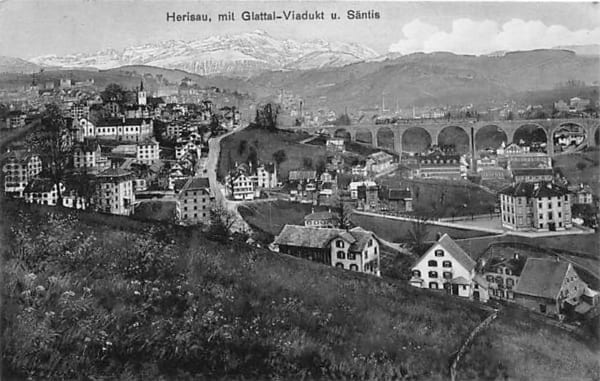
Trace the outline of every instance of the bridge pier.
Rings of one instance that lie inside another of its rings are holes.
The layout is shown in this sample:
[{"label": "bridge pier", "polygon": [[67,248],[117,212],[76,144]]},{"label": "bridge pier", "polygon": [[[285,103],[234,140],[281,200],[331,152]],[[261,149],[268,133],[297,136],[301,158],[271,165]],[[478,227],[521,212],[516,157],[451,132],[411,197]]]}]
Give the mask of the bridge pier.
[{"label": "bridge pier", "polygon": [[402,133],[399,131],[393,130],[394,147],[394,151],[400,155],[400,159],[402,156]]},{"label": "bridge pier", "polygon": [[352,141],[356,141],[356,137],[357,131],[355,129],[351,129],[349,132],[350,136],[350,140]]}]

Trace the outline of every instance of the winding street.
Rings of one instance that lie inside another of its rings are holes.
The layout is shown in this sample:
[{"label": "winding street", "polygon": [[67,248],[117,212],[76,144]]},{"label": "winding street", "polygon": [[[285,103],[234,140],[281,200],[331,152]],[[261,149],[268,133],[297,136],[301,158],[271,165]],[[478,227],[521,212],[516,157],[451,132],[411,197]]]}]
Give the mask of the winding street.
[{"label": "winding street", "polygon": [[224,185],[218,182],[217,177],[218,162],[220,155],[220,143],[222,139],[248,127],[248,124],[219,136],[209,139],[209,150],[207,164],[207,171],[212,194],[213,194],[217,203],[221,203],[225,208],[233,213],[235,217],[235,221],[232,227],[232,231],[243,232],[249,232],[250,228],[239,213],[237,207],[240,202],[229,200],[225,197],[225,190]]}]

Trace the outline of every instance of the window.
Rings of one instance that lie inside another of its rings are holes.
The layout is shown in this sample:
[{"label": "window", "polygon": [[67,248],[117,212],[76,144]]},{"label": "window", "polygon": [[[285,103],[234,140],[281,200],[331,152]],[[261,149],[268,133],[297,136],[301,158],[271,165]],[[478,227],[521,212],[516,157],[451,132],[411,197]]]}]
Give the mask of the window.
[{"label": "window", "polygon": [[373,245],[373,241],[371,238],[368,242],[368,247],[371,247]]},{"label": "window", "polygon": [[452,273],[450,272],[443,272],[443,278],[446,279],[452,279]]},{"label": "window", "polygon": [[345,259],[345,252],[343,251],[338,251],[337,254],[337,258],[340,259]]},{"label": "window", "polygon": [[413,270],[412,273],[413,276],[416,277],[421,277],[421,273],[420,270]]},{"label": "window", "polygon": [[540,304],[539,307],[540,312],[542,313],[546,313],[546,305],[544,304]]},{"label": "window", "polygon": [[336,247],[339,248],[344,248],[344,241],[341,240],[337,240],[336,243]]},{"label": "window", "polygon": [[497,267],[497,272],[498,274],[502,274],[503,272],[502,268],[500,266],[498,269]]},{"label": "window", "polygon": [[358,271],[358,266],[355,264],[351,264],[350,266],[350,270],[354,271]]},{"label": "window", "polygon": [[428,274],[429,277],[432,278],[436,278],[438,277],[438,273],[435,271],[430,271]]},{"label": "window", "polygon": [[505,272],[506,275],[511,275],[512,273],[513,272],[509,269],[506,269]]},{"label": "window", "polygon": [[438,257],[443,257],[444,255],[444,251],[442,250],[437,249],[439,250],[435,250],[435,256]]},{"label": "window", "polygon": [[344,266],[343,263],[336,263],[336,264],[335,266],[339,268],[342,268],[343,270]]},{"label": "window", "polygon": [[450,261],[443,261],[443,265],[441,266],[448,268],[452,267],[452,262]]},{"label": "window", "polygon": [[493,275],[488,275],[487,274],[486,279],[489,282],[493,282],[494,280],[494,279]]},{"label": "window", "polygon": [[356,257],[355,253],[353,253],[349,252],[347,255],[347,259],[350,260],[355,260],[356,258]]},{"label": "window", "polygon": [[496,276],[495,278],[495,282],[500,286],[502,287],[504,285],[503,278],[499,276]]},{"label": "window", "polygon": [[436,282],[430,282],[429,284],[429,288],[432,289],[438,289],[439,287],[438,288],[438,283]]},{"label": "window", "polygon": [[428,262],[428,266],[433,267],[437,267],[437,261],[433,260],[429,260]]},{"label": "window", "polygon": [[514,280],[512,278],[508,278],[506,281],[506,286],[508,289],[512,289],[514,285]]}]

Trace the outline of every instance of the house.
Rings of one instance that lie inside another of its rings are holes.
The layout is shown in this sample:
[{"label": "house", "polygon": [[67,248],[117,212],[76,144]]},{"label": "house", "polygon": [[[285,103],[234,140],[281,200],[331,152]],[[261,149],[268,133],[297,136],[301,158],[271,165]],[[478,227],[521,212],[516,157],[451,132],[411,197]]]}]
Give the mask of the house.
[{"label": "house", "polygon": [[97,175],[95,185],[94,204],[97,211],[114,214],[125,215],[130,215],[133,211],[133,205],[135,201],[135,196],[133,188],[133,173],[119,168],[110,168],[103,171]]},{"label": "house", "polygon": [[363,178],[367,177],[369,173],[369,170],[366,164],[358,164],[354,166],[353,166],[351,170],[352,176]]},{"label": "house", "polygon": [[527,259],[516,254],[510,258],[493,257],[488,261],[484,261],[481,272],[489,286],[489,295],[492,299],[509,300],[514,300],[514,289],[518,283],[522,271]]},{"label": "house", "polygon": [[137,142],[152,137],[153,133],[153,119],[149,118],[119,118],[100,121],[95,125],[95,136],[100,139],[107,139],[112,140]]},{"label": "house", "polygon": [[503,179],[505,176],[505,170],[498,164],[496,159],[491,158],[487,157],[482,158],[477,160],[476,172],[481,178],[483,180]]},{"label": "house", "polygon": [[7,116],[6,121],[6,128],[10,129],[14,129],[24,127],[26,124],[26,115],[24,112],[20,111],[10,111]]},{"label": "house", "polygon": [[[58,193],[56,183],[50,179],[37,178],[30,181],[23,191],[23,195],[25,203],[32,203],[45,205],[56,206],[58,201]],[[61,195],[65,190],[64,185],[60,183],[60,187]]]},{"label": "house", "polygon": [[358,200],[359,196],[358,192],[358,188],[361,186],[369,187],[373,187],[377,186],[376,182],[372,181],[357,181],[355,182],[351,182],[348,187],[348,189],[350,192],[350,198],[353,200]]},{"label": "house", "polygon": [[200,223],[207,224],[210,220],[210,210],[211,204],[214,199],[210,189],[209,178],[194,177],[188,179],[179,192],[177,196],[181,210],[181,221],[186,224],[196,224]]},{"label": "house", "polygon": [[252,178],[252,176],[247,175],[242,171],[237,171],[236,173],[230,174],[226,180],[226,182],[229,186],[228,185],[228,190],[230,194],[234,200],[253,200],[255,197],[255,179]]},{"label": "house", "polygon": [[4,194],[15,197],[22,197],[24,189],[31,180],[42,171],[42,162],[39,155],[28,150],[11,150],[8,155],[2,169],[4,173]]},{"label": "house", "polygon": [[507,147],[503,141],[500,147],[495,151],[499,157],[512,157],[517,155],[526,154],[530,152],[530,147],[526,146],[521,146],[515,143],[510,143]]},{"label": "house", "polygon": [[502,226],[507,229],[514,230],[526,230],[549,231],[564,230],[572,227],[570,193],[566,188],[550,182],[530,183],[521,182],[510,186],[500,191],[501,214]]},{"label": "house", "polygon": [[394,188],[390,188],[388,191],[388,207],[390,211],[393,211],[398,213],[409,212],[413,211],[412,198],[412,194],[409,188],[404,189]]},{"label": "house", "polygon": [[334,137],[332,138],[327,138],[326,141],[326,147],[327,151],[338,152],[343,152],[345,148],[345,142],[344,138]]},{"label": "house", "polygon": [[419,166],[416,175],[422,178],[432,178],[452,180],[459,180],[466,176],[466,175],[461,168],[460,159],[460,155],[456,154],[449,154],[443,153],[439,150],[419,157]]},{"label": "house", "polygon": [[93,170],[91,171],[97,170],[101,171],[110,167],[110,160],[106,157],[102,155],[101,148],[97,141],[88,139],[81,143],[75,144],[73,148],[73,167],[76,169]]},{"label": "house", "polygon": [[260,188],[269,189],[276,188],[278,183],[277,174],[277,170],[276,166],[272,162],[267,164],[260,164],[256,169],[257,186]]},{"label": "house", "polygon": [[136,145],[136,163],[151,165],[159,160],[160,150],[158,142],[153,138],[147,138],[137,142]]},{"label": "house", "polygon": [[312,211],[312,212],[304,217],[304,225],[307,227],[330,228],[338,228],[340,224],[339,215],[330,211],[316,212]]},{"label": "house", "polygon": [[366,162],[366,166],[370,172],[377,174],[384,172],[392,168],[394,160],[394,156],[386,152],[382,151],[378,151],[368,156]]},{"label": "house", "polygon": [[511,172],[512,177],[515,182],[533,182],[552,181],[553,177],[553,169],[544,167],[542,168],[513,168]]},{"label": "house", "polygon": [[200,141],[178,139],[175,145],[175,159],[180,160],[189,153],[194,152],[199,158],[201,155],[201,149],[202,145]]},{"label": "house", "polygon": [[565,308],[566,303],[578,304],[587,287],[586,283],[581,280],[571,263],[551,259],[533,258],[528,258],[526,263],[521,273],[519,282],[514,289],[514,301],[518,304],[541,313],[554,316],[561,314]]},{"label": "house", "polygon": [[568,112],[569,110],[569,106],[564,100],[560,100],[556,102],[554,102],[554,109],[559,112]]},{"label": "house", "polygon": [[70,108],[69,112],[69,116],[74,119],[72,120],[78,121],[83,118],[88,119],[89,119],[90,113],[90,108],[87,104],[83,103],[74,103]]},{"label": "house", "polygon": [[590,186],[586,184],[579,184],[579,185],[567,187],[572,194],[571,199],[571,205],[578,204],[589,204],[589,205],[593,204],[593,194]]},{"label": "house", "polygon": [[453,240],[445,233],[441,238],[426,251],[412,267],[412,277],[409,282],[412,286],[437,290],[438,289],[443,289],[450,294],[469,298],[472,297],[473,281],[475,274],[475,268],[476,262]]},{"label": "house", "polygon": [[507,163],[507,168],[509,171],[515,168],[552,168],[552,162],[550,156],[542,152],[525,152],[523,153],[514,153],[507,157],[503,158]]},{"label": "house", "polygon": [[317,177],[316,171],[312,170],[292,170],[294,171],[290,171],[288,177],[289,181],[295,181],[304,182],[311,181],[316,181]]},{"label": "house", "polygon": [[275,239],[272,245],[280,252],[331,266],[380,276],[379,242],[374,234],[361,228],[354,228],[348,231],[342,229],[309,227],[293,225],[286,225]]},{"label": "house", "polygon": [[379,186],[375,184],[376,185],[361,185],[357,187],[357,197],[360,208],[364,210],[371,210],[376,209],[379,204]]}]

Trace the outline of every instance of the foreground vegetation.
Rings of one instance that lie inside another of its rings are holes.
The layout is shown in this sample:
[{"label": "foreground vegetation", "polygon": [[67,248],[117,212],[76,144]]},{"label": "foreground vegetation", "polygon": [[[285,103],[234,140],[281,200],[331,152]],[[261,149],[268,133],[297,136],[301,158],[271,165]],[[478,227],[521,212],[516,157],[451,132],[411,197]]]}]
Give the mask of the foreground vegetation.
[{"label": "foreground vegetation", "polygon": [[197,377],[218,378],[254,378],[417,379],[442,379],[446,377],[447,360],[470,330],[484,318],[485,313],[472,303],[414,289],[406,285],[348,272],[253,248],[234,242],[223,244],[209,241],[194,230],[172,228],[167,225],[155,226],[119,217],[86,214],[50,208],[31,208],[17,203],[4,206],[4,220],[2,241],[3,275],[2,337],[3,365],[7,376],[60,379],[85,378],[155,379],[159,377],[186,379]]}]

